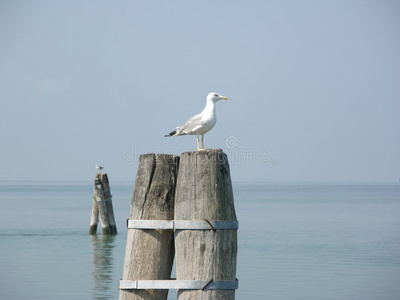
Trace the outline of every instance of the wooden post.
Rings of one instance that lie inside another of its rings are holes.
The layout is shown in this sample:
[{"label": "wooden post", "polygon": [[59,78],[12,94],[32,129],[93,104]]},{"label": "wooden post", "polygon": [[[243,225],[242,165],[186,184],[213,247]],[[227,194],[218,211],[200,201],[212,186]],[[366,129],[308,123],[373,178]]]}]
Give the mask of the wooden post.
[{"label": "wooden post", "polygon": [[[103,188],[103,193],[105,200],[105,205],[107,214],[107,218],[109,226],[108,233],[111,234],[117,234],[117,230],[116,225],[113,208],[112,200],[112,196],[110,191],[110,187],[108,177],[106,173],[101,173],[100,176],[100,181]],[[103,228],[103,232],[104,234],[104,230]]]},{"label": "wooden post", "polygon": [[92,211],[90,226],[89,234],[94,235],[97,233],[97,229],[99,217],[99,211],[95,195],[93,198]]},{"label": "wooden post", "polygon": [[[229,165],[226,154],[220,149],[214,149],[205,151],[189,152],[181,154],[175,197],[175,220],[236,220]],[[211,230],[207,231],[201,230],[175,230],[176,266],[177,280],[225,280],[234,281],[236,276],[237,238],[237,230]],[[193,299],[235,299],[235,290],[178,290],[178,300]]]},{"label": "wooden post", "polygon": [[117,234],[117,230],[114,215],[112,201],[112,197],[110,192],[110,188],[107,174],[103,173],[97,173],[94,182],[94,191],[92,213],[90,229],[89,234],[96,234],[98,219],[99,213],[102,227],[103,234]]},{"label": "wooden post", "polygon": [[[174,203],[175,187],[177,179],[179,156],[161,154],[156,156],[155,154],[145,154],[140,156],[138,171],[136,176],[131,208],[130,220],[174,220]],[[137,280],[142,279],[163,280],[170,279],[174,256],[174,235],[172,230],[151,230],[129,229],[128,232],[123,274],[123,280]],[[168,290],[120,290],[119,300],[126,300],[139,299],[154,300],[167,299]]]}]

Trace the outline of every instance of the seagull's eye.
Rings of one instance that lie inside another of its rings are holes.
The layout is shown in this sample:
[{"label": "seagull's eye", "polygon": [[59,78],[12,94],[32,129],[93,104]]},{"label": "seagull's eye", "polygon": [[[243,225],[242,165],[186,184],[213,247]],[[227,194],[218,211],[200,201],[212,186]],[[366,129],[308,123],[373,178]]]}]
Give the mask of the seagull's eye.
[{"label": "seagull's eye", "polygon": [[219,94],[214,94],[215,97],[219,96],[217,95]]}]

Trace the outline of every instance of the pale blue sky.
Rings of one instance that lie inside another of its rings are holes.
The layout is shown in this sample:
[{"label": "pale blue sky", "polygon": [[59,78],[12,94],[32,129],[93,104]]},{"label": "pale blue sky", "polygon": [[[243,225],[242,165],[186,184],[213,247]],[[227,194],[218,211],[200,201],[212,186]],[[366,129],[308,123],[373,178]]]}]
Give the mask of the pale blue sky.
[{"label": "pale blue sky", "polygon": [[102,1],[2,1],[0,5],[0,180],[93,180],[95,163],[105,166],[111,180],[133,180],[136,173],[138,155],[145,152],[177,153],[196,149],[195,136],[164,139],[164,135],[204,108],[206,95],[213,90],[227,96],[230,100],[217,103],[218,119],[216,127],[205,136],[206,147],[223,148],[230,158],[232,179],[238,181],[321,181],[394,182],[400,175],[400,1]]}]

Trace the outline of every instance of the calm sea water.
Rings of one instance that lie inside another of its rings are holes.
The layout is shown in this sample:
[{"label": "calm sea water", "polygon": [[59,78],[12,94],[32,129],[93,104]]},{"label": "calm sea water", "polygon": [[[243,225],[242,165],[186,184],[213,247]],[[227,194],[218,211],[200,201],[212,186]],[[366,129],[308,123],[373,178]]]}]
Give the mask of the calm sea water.
[{"label": "calm sea water", "polygon": [[[240,282],[235,299],[272,299],[276,300],[311,299],[360,299],[399,300],[400,294],[400,185],[334,184],[241,184],[234,184],[236,210],[240,223],[238,265],[237,276]],[[62,184],[41,182],[29,183],[1,182],[0,190],[0,299],[118,299],[118,282],[121,277],[126,238],[126,220],[129,214],[132,183],[110,183],[119,234],[113,237],[88,235],[93,189],[91,182]],[[173,289],[168,299],[176,299]]]}]

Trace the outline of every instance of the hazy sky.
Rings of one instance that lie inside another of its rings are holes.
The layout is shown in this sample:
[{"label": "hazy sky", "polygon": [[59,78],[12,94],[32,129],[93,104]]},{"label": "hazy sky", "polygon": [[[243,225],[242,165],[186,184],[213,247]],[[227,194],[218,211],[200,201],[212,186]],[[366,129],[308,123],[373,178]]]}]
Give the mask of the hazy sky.
[{"label": "hazy sky", "polygon": [[238,181],[323,181],[394,182],[400,175],[400,1],[230,1],[30,1],[0,0],[0,180],[92,180],[95,173],[94,164],[103,164],[111,180],[133,180],[136,174],[138,157],[142,152],[179,153],[196,149],[196,137],[163,138],[166,134],[204,108],[206,95],[213,90],[229,97],[229,101],[220,101],[217,105],[218,123],[205,137],[206,148],[223,148],[230,160],[232,179]]}]

